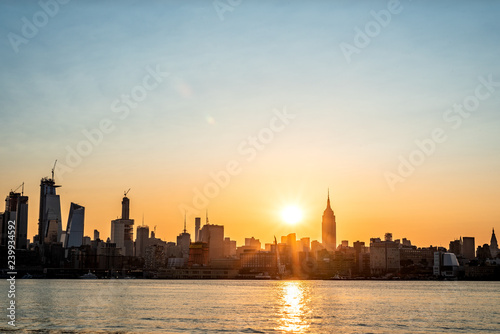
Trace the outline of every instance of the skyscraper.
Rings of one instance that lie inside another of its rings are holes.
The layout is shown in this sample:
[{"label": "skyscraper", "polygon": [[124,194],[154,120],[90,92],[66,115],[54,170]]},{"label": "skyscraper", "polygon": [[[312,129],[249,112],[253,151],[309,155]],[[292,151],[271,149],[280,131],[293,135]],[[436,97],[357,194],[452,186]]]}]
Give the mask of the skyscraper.
[{"label": "skyscraper", "polygon": [[200,241],[208,244],[209,254],[209,260],[220,259],[224,257],[224,226],[211,224],[207,224],[203,226],[200,232]]},{"label": "skyscraper", "polygon": [[71,203],[65,236],[64,248],[79,247],[83,244],[84,228],[84,218],[85,208],[75,203]]},{"label": "skyscraper", "polygon": [[322,219],[322,241],[323,247],[329,251],[334,251],[336,248],[336,225],[335,216],[330,204],[329,192],[328,190],[327,206],[323,214]]},{"label": "skyscraper", "polygon": [[188,234],[186,228],[186,219],[185,217],[184,224],[184,228],[183,233],[179,234],[179,236],[177,236],[177,245],[180,249],[182,256],[185,260],[185,263],[187,263],[189,256],[189,249],[191,241],[189,232]]},{"label": "skyscraper", "polygon": [[498,245],[494,230],[494,228],[493,227],[492,234],[490,244],[490,250],[492,258],[495,258],[499,253]]},{"label": "skyscraper", "polygon": [[16,228],[15,233],[15,247],[19,249],[25,249],[27,246],[27,236],[28,214],[28,197],[16,192],[11,191],[6,198],[6,203],[5,212],[3,215],[3,220],[1,235],[1,245],[7,245],[8,221],[15,221]]},{"label": "skyscraper", "polygon": [[474,259],[476,255],[475,254],[475,238],[473,237],[463,237],[462,253],[464,257],[470,260]]},{"label": "skyscraper", "polygon": [[136,234],[137,234],[136,238],[135,247],[135,256],[138,257],[143,257],[145,256],[145,252],[148,245],[149,235],[149,228],[146,224],[141,226],[137,226]]},{"label": "skyscraper", "polygon": [[112,220],[111,225],[111,242],[116,244],[116,248],[121,248],[121,254],[125,256],[134,256],[133,230],[134,220],[129,218],[129,207],[130,202],[125,193],[125,195],[122,201],[122,218],[120,219]]},{"label": "skyscraper", "polygon": [[125,219],[128,220],[129,218],[130,201],[128,197],[125,195],[122,200],[122,214],[121,218],[125,220]]},{"label": "skyscraper", "polygon": [[55,184],[54,178],[42,178],[40,186],[40,203],[38,236],[40,244],[56,242],[61,242],[62,228],[61,224],[62,224],[61,216],[60,201],[59,195],[56,194],[56,188],[61,186]]},{"label": "skyscraper", "polygon": [[200,217],[196,217],[195,220],[195,242],[201,241],[200,240],[200,233],[201,219]]}]

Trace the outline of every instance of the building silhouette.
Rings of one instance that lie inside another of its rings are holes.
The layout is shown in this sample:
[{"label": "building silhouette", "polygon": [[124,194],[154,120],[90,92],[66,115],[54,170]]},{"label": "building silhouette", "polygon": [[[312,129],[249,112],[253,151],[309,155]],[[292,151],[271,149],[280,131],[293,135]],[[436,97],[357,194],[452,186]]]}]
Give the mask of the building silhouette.
[{"label": "building silhouette", "polygon": [[122,214],[121,218],[125,220],[128,220],[129,218],[130,202],[129,198],[125,195],[122,200]]},{"label": "building silhouette", "polygon": [[322,241],[323,247],[329,251],[334,251],[336,248],[336,223],[335,216],[330,203],[329,190],[328,193],[327,206],[323,214],[322,221]]},{"label": "building silhouette", "polygon": [[495,234],[494,229],[493,227],[490,243],[490,247],[491,257],[494,258],[499,254],[499,252],[497,240]]},{"label": "building silhouette", "polygon": [[61,187],[55,184],[54,178],[42,178],[40,186],[40,202],[39,221],[38,240],[40,244],[59,242],[62,242],[61,238],[62,234],[62,226],[60,203],[60,197],[56,193],[56,188]]},{"label": "building silhouette", "polygon": [[149,228],[146,224],[141,226],[137,226],[136,234],[135,249],[135,256],[144,258],[147,246],[148,246],[149,238]]},{"label": "building silhouette", "polygon": [[392,240],[392,233],[385,233],[385,240],[381,242],[380,238],[371,238],[370,243],[370,267],[372,275],[383,275],[389,273],[394,273],[400,271],[400,255],[399,244]]},{"label": "building silhouette", "polygon": [[84,220],[85,208],[82,206],[71,202],[65,237],[64,244],[65,248],[75,247],[79,247],[83,244],[84,230]]},{"label": "building silhouette", "polygon": [[198,242],[200,238],[200,233],[201,219],[200,217],[196,217],[195,220],[195,242]]},{"label": "building silhouette", "polygon": [[224,240],[224,257],[234,257],[236,256],[237,244],[235,240],[231,240],[229,237],[225,237]]},{"label": "building silhouette", "polygon": [[111,225],[111,243],[115,243],[117,248],[121,249],[120,253],[125,256],[134,256],[133,230],[134,220],[129,218],[129,208],[130,202],[126,195],[125,195],[122,201],[122,218],[120,219],[112,220]]},{"label": "building silhouette", "polygon": [[463,237],[462,240],[463,240],[462,247],[462,254],[464,258],[471,260],[475,258],[475,238],[473,237]]},{"label": "building silhouette", "polygon": [[188,265],[189,267],[196,266],[207,266],[209,263],[209,248],[208,244],[200,241],[198,242],[192,243],[189,248],[189,256]]},{"label": "building silhouette", "polygon": [[200,232],[200,241],[208,245],[208,257],[210,261],[216,259],[220,259],[224,257],[224,226],[220,225],[208,224],[204,225]]},{"label": "building silhouette", "polygon": [[457,256],[461,256],[462,254],[462,239],[460,236],[460,239],[452,241],[450,241],[449,246],[449,252],[452,253],[453,253]]},{"label": "building silhouette", "polygon": [[177,246],[179,247],[181,255],[182,258],[185,259],[185,263],[187,263],[189,258],[189,249],[191,242],[190,235],[191,234],[187,233],[186,226],[186,219],[185,217],[184,224],[184,228],[183,233],[179,234],[179,236],[177,236]]},{"label": "building silhouette", "polygon": [[28,215],[28,197],[22,194],[11,191],[6,198],[5,212],[0,216],[1,232],[0,245],[7,245],[8,227],[8,221],[15,221],[15,247],[18,249],[27,249],[27,237]]}]

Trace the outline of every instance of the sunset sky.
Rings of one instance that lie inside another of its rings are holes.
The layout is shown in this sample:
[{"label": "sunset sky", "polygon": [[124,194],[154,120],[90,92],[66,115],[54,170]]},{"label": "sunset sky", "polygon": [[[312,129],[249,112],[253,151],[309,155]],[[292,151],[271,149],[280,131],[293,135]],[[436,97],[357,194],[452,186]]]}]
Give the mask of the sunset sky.
[{"label": "sunset sky", "polygon": [[[157,228],[157,236],[171,242],[181,233],[186,209],[189,232],[194,235],[194,216],[204,217],[207,208],[211,223],[225,225],[225,235],[243,244],[245,236],[259,238],[263,244],[288,233],[321,241],[321,223],[328,187],[337,221],[337,240],[365,241],[391,231],[395,238],[408,238],[417,246],[442,245],[461,236],[476,236],[476,246],[489,242],[493,226],[500,230],[500,2],[444,1],[437,3],[414,1],[389,2],[317,1],[202,1],[61,1],[44,9],[35,1],[2,1],[0,8],[0,195],[5,196],[25,181],[25,194],[29,196],[29,239],[37,233],[40,178],[50,175],[55,159],[65,229],[71,201],[86,207],[85,234],[91,236],[96,228],[104,239],[110,236],[111,220],[120,216],[123,192],[130,188],[131,218]],[[282,222],[281,210],[291,204],[303,209],[304,218],[294,226]]]}]

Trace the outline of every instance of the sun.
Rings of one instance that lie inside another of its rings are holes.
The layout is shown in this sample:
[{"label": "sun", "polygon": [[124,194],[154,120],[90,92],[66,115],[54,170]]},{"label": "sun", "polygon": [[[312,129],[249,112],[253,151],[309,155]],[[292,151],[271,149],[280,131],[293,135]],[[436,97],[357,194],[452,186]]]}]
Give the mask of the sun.
[{"label": "sun", "polygon": [[303,215],[302,211],[299,207],[295,206],[288,206],[282,210],[281,215],[283,221],[287,223],[292,225],[297,223],[301,221],[303,217]]}]

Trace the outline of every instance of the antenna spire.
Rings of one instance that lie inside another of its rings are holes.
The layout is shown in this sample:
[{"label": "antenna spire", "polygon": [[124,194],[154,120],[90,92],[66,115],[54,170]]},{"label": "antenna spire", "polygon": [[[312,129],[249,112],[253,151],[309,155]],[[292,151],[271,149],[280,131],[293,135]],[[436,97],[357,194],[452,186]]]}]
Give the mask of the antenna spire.
[{"label": "antenna spire", "polygon": [[184,232],[182,233],[186,233],[187,232],[186,227],[186,212],[185,210],[184,224]]},{"label": "antenna spire", "polygon": [[208,208],[206,211],[206,224],[209,224],[208,213]]}]

